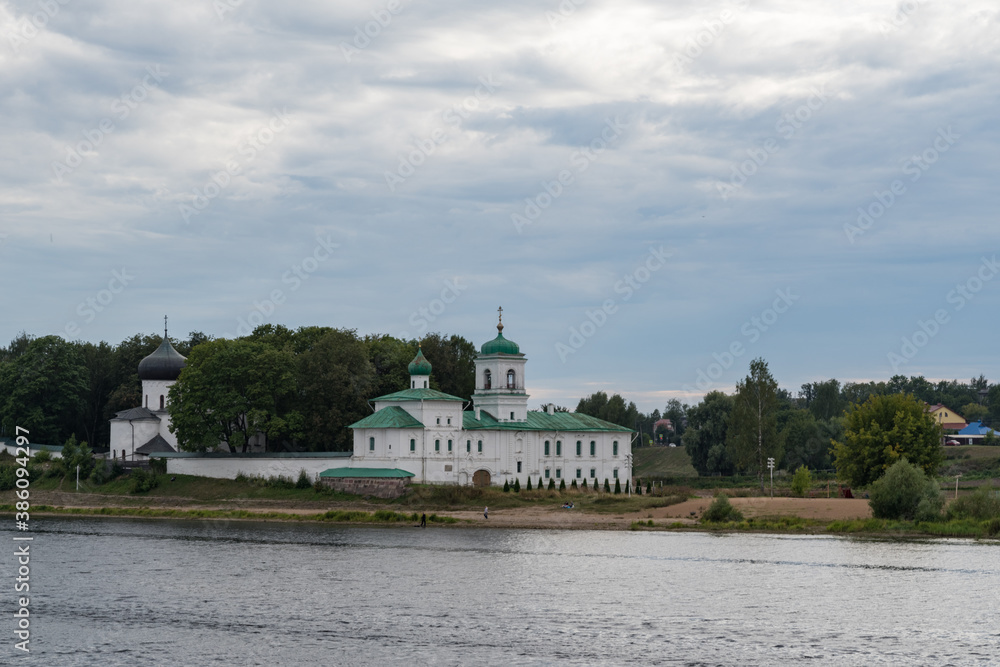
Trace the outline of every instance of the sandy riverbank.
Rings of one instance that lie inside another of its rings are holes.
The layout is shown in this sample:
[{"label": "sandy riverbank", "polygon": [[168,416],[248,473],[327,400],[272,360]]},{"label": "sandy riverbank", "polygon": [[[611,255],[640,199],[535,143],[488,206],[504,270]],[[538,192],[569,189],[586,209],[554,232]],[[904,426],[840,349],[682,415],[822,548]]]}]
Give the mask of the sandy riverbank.
[{"label": "sandy riverbank", "polygon": [[[484,527],[520,528],[626,530],[633,522],[653,520],[657,524],[678,523],[696,525],[698,516],[711,504],[712,498],[699,498],[664,507],[646,509],[638,512],[606,513],[564,509],[554,502],[551,507],[540,505],[516,508],[492,509],[487,520],[480,509],[432,509],[389,507],[362,502],[354,503],[316,501],[312,502],[268,500],[236,500],[212,503],[195,503],[183,498],[112,498],[95,494],[77,494],[50,492],[36,495],[34,503],[66,508],[97,509],[104,507],[174,510],[206,510],[225,511],[240,510],[253,513],[284,513],[298,515],[322,514],[330,509],[372,511],[387,509],[403,512],[424,511],[461,520],[463,525],[480,525]],[[818,498],[785,498],[747,497],[730,500],[746,517],[791,516],[826,521],[867,518],[871,516],[868,501],[862,499]]]}]

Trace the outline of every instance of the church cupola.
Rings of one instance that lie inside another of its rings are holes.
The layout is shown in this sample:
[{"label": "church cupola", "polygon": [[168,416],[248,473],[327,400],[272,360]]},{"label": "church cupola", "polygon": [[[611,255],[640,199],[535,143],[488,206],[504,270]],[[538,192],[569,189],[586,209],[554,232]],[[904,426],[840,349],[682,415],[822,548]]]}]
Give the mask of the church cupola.
[{"label": "church cupola", "polygon": [[411,389],[425,388],[429,388],[429,377],[431,373],[432,367],[430,363],[422,353],[422,348],[418,347],[418,351],[415,357],[408,365],[408,369],[411,379]]},{"label": "church cupola", "polygon": [[164,337],[159,347],[152,353],[141,360],[138,366],[138,376],[142,383],[143,397],[143,407],[156,411],[166,411],[167,394],[170,388],[178,378],[186,364],[186,358],[175,350],[168,338],[165,318]]},{"label": "church cupola", "polygon": [[475,359],[476,375],[476,388],[472,398],[477,409],[485,410],[500,422],[524,422],[527,418],[527,402],[528,396],[525,391],[525,369],[526,359],[515,342],[503,337],[502,308],[498,308],[497,337],[483,344]]}]

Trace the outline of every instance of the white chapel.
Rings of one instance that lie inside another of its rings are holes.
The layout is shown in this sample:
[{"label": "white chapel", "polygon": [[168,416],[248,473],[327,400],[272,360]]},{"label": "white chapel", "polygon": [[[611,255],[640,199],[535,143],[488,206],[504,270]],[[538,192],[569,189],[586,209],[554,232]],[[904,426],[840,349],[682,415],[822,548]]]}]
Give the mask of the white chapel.
[{"label": "white chapel", "polygon": [[476,383],[470,410],[465,410],[464,399],[429,388],[432,366],[420,350],[409,365],[410,383],[406,389],[373,399],[375,412],[352,425],[354,449],[350,464],[355,467],[396,468],[412,472],[415,482],[486,486],[519,480],[523,487],[530,477],[534,484],[541,478],[545,484],[588,480],[588,484],[631,479],[631,429],[576,412],[556,412],[550,404],[545,411],[528,411],[525,374],[527,360],[515,342],[504,337],[502,318],[495,338],[483,344],[475,360]]}]

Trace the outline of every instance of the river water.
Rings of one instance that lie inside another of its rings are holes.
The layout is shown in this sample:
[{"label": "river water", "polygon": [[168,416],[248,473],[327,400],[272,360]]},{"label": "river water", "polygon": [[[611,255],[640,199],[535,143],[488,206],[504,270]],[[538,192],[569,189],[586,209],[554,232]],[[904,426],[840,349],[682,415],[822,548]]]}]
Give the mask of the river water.
[{"label": "river water", "polygon": [[[957,540],[897,541],[771,535],[375,527],[239,522],[48,518],[34,521],[31,566],[32,654],[20,657],[9,631],[0,663],[49,665],[534,665],[557,664],[800,665],[1000,664],[1000,545]],[[8,620],[15,604],[11,584],[0,603]],[[14,558],[8,555],[4,569],[13,582]]]}]

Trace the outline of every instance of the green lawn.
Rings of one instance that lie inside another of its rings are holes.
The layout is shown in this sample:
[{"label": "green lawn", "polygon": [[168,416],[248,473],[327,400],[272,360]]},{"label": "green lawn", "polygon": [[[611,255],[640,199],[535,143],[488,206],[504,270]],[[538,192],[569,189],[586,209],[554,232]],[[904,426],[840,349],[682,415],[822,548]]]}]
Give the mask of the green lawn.
[{"label": "green lawn", "polygon": [[686,451],[683,447],[661,447],[652,446],[633,449],[634,461],[633,473],[638,478],[653,477],[675,478],[680,477],[698,477],[697,471],[693,467]]}]

